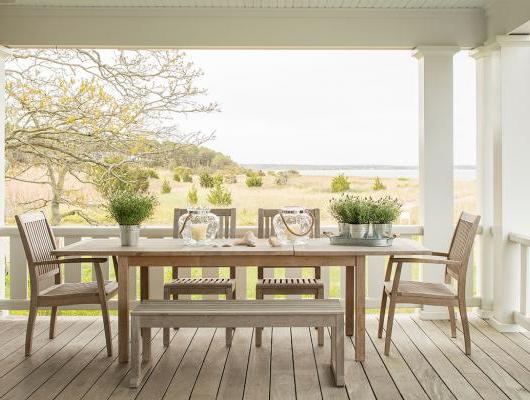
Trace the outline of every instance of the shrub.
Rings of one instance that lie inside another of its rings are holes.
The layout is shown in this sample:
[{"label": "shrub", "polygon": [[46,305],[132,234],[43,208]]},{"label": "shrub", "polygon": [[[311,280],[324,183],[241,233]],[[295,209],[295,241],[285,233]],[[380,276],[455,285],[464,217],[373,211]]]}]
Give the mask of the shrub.
[{"label": "shrub", "polygon": [[148,169],[140,167],[127,163],[120,164],[121,159],[115,158],[116,159],[105,160],[110,164],[116,164],[107,169],[99,166],[90,169],[88,173],[93,180],[99,192],[105,197],[109,197],[118,192],[146,193],[149,188],[149,181],[150,173]]},{"label": "shrub", "polygon": [[287,171],[287,175],[290,176],[300,176],[300,172],[297,170],[291,169]]},{"label": "shrub", "polygon": [[202,172],[199,176],[200,182],[200,186],[204,188],[213,188],[215,182],[213,177],[207,172]]},{"label": "shrub", "polygon": [[187,201],[189,205],[194,206],[198,204],[198,193],[197,189],[195,185],[192,185],[187,194]]},{"label": "shrub", "polygon": [[182,182],[192,183],[193,182],[193,178],[191,174],[191,173],[187,174],[186,174],[181,177],[182,178]]},{"label": "shrub", "polygon": [[219,174],[215,174],[212,178],[213,178],[213,186],[220,185],[223,183],[223,175]]},{"label": "shrub", "polygon": [[157,171],[154,169],[151,168],[147,170],[148,177],[152,179],[159,179],[159,175]]},{"label": "shrub", "polygon": [[245,182],[248,188],[249,187],[261,187],[263,183],[262,178],[262,177],[257,175],[253,175],[247,177]]},{"label": "shrub", "polygon": [[345,192],[349,190],[350,190],[350,183],[347,177],[344,176],[344,174],[338,174],[340,175],[336,176],[332,179],[331,186],[331,192],[334,193],[338,193]]},{"label": "shrub", "polygon": [[162,184],[161,191],[162,194],[167,194],[171,192],[171,186],[168,180],[166,179],[165,178]]},{"label": "shrub", "polygon": [[276,174],[275,181],[276,185],[282,186],[287,184],[288,178],[288,174],[284,172],[280,172]]},{"label": "shrub", "polygon": [[153,214],[155,208],[159,201],[154,196],[124,191],[122,192],[118,192],[110,197],[107,204],[107,209],[111,218],[115,220],[120,225],[139,225]]},{"label": "shrub", "polygon": [[376,191],[386,190],[386,187],[380,179],[379,177],[376,177],[372,186],[372,188],[375,192]]},{"label": "shrub", "polygon": [[181,179],[180,175],[176,174],[173,174],[173,180],[177,182],[181,182]]},{"label": "shrub", "polygon": [[224,176],[224,182],[228,184],[236,184],[237,182],[237,176],[235,175],[229,174]]},{"label": "shrub", "polygon": [[221,184],[216,184],[213,189],[211,189],[209,193],[207,198],[209,203],[216,206],[227,206],[231,205],[232,201],[232,197],[230,192]]},{"label": "shrub", "polygon": [[181,166],[174,168],[173,173],[173,179],[178,182],[182,181],[183,182],[192,182],[192,173],[191,168],[185,167],[179,167]]}]

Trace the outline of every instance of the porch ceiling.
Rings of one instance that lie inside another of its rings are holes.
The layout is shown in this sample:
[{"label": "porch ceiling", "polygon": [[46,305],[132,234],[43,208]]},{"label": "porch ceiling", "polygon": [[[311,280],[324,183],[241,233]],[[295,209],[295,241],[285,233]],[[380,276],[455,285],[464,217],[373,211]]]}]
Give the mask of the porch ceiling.
[{"label": "porch ceiling", "polygon": [[393,9],[451,9],[474,8],[484,8],[489,0],[0,0],[0,4],[8,4],[22,6],[77,7],[191,7],[210,8],[214,7],[229,8],[339,8],[345,9],[364,8]]}]

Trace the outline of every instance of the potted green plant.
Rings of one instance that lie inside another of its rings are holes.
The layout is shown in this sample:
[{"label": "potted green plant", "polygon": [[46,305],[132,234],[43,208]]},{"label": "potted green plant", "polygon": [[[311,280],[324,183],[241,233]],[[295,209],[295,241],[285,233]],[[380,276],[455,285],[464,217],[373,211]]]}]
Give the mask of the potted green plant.
[{"label": "potted green plant", "polygon": [[367,199],[357,196],[344,195],[337,199],[332,199],[330,203],[330,211],[339,224],[339,235],[344,237],[359,238],[365,238],[368,233],[369,227],[369,208],[367,203]]},{"label": "potted green plant", "polygon": [[138,243],[140,228],[140,224],[147,219],[153,214],[155,208],[158,203],[156,197],[150,195],[135,193],[127,191],[121,191],[109,197],[107,207],[110,217],[119,224],[120,230],[121,246],[136,246]]},{"label": "potted green plant", "polygon": [[394,198],[387,196],[374,201],[371,206],[370,219],[372,230],[370,237],[379,239],[390,236],[392,231],[392,223],[398,219],[401,213],[402,203],[396,198]]}]

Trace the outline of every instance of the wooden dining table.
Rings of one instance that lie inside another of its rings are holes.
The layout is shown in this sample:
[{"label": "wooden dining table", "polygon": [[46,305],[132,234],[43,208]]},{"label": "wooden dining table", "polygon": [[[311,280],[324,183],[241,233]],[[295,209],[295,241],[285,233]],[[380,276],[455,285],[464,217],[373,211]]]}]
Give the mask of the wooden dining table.
[{"label": "wooden dining table", "polygon": [[392,246],[384,247],[345,246],[331,245],[329,239],[310,239],[307,244],[293,246],[271,247],[267,240],[258,240],[255,247],[237,246],[222,247],[232,243],[230,240],[215,240],[209,245],[193,247],[186,245],[182,239],[141,239],[136,247],[122,247],[118,238],[109,239],[87,239],[54,250],[53,254],[60,257],[100,256],[117,258],[118,268],[118,349],[120,362],[129,362],[129,288],[129,268],[141,267],[140,281],[141,299],[148,299],[148,268],[173,266],[180,267],[213,267],[226,266],[249,267],[254,266],[295,268],[320,266],[324,267],[339,266],[346,268],[345,323],[346,336],[354,336],[355,350],[355,361],[365,361],[365,268],[367,256],[427,255],[432,253],[417,241],[400,238],[394,240]]}]

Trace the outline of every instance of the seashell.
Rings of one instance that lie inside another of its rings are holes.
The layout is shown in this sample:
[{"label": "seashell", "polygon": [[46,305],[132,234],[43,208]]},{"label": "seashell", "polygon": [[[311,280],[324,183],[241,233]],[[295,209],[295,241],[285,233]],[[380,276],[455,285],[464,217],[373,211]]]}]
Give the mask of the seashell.
[{"label": "seashell", "polygon": [[268,241],[271,247],[281,247],[282,245],[280,241],[277,237],[270,237]]},{"label": "seashell", "polygon": [[257,247],[256,246],[256,242],[257,240],[255,236],[252,231],[247,231],[243,236],[243,237],[234,241],[234,245],[239,246]]}]

